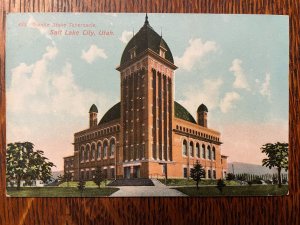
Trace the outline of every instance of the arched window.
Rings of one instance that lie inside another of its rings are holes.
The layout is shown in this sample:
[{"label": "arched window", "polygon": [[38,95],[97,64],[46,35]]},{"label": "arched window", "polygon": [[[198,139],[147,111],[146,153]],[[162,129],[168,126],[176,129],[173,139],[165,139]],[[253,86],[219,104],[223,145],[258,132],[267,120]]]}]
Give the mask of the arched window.
[{"label": "arched window", "polygon": [[191,141],[189,146],[190,156],[193,157],[194,155],[194,146],[192,141]]},{"label": "arched window", "polygon": [[103,145],[104,150],[103,153],[103,158],[107,158],[107,156],[108,144],[106,140]]},{"label": "arched window", "polygon": [[101,157],[101,145],[100,141],[97,145],[97,154],[96,155],[97,159],[100,159]]},{"label": "arched window", "polygon": [[80,152],[81,150],[80,155],[80,161],[83,161],[84,159],[84,148],[82,145]]},{"label": "arched window", "polygon": [[85,161],[88,161],[89,159],[90,146],[88,145],[86,146],[85,157]]},{"label": "arched window", "polygon": [[200,147],[198,142],[196,145],[196,154],[197,158],[200,158]]},{"label": "arched window", "polygon": [[205,159],[206,157],[206,151],[204,143],[202,146],[202,158]]},{"label": "arched window", "polygon": [[216,160],[216,154],[215,147],[213,145],[212,152],[212,159],[215,160]]},{"label": "arched window", "polygon": [[113,138],[110,142],[110,156],[114,156],[115,150],[115,141]]},{"label": "arched window", "polygon": [[187,156],[187,141],[185,140],[183,141],[182,150],[182,154],[185,156]]},{"label": "arched window", "polygon": [[207,148],[207,155],[208,159],[211,159],[211,149],[209,145]]},{"label": "arched window", "polygon": [[92,144],[91,149],[91,159],[94,160],[95,160],[95,144]]}]

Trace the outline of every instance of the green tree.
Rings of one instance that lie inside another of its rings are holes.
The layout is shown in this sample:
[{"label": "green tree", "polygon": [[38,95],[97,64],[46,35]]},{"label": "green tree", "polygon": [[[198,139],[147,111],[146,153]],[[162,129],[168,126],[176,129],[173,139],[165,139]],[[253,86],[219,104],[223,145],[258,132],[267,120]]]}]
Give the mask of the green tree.
[{"label": "green tree", "polygon": [[196,164],[194,164],[194,167],[190,169],[190,176],[195,182],[196,180],[196,185],[198,190],[199,188],[199,182],[202,180],[200,179],[205,177],[205,171],[202,166],[203,165],[199,164],[199,162],[197,159]]},{"label": "green tree", "polygon": [[81,197],[82,197],[83,191],[84,191],[86,182],[81,179],[80,179],[78,183],[77,189],[78,188],[79,189]]},{"label": "green tree", "polygon": [[103,182],[105,178],[103,173],[102,172],[101,167],[98,166],[95,171],[95,176],[94,174],[93,180],[98,187],[100,188],[101,182]]},{"label": "green tree", "polygon": [[28,183],[33,180],[41,180],[45,183],[52,177],[51,168],[56,165],[48,161],[48,158],[44,157],[44,152],[40,150],[34,151],[34,145],[30,142],[16,142],[14,143],[9,143],[7,148],[6,157],[6,174],[7,180],[12,181],[12,180],[16,181],[18,190],[20,187],[21,180],[25,180]]},{"label": "green tree", "polygon": [[237,174],[237,179],[240,181],[246,181],[246,174],[239,174],[238,176]]},{"label": "green tree", "polygon": [[64,181],[67,182],[67,187],[69,187],[69,183],[72,179],[73,178],[72,173],[68,172],[67,171],[64,175]]},{"label": "green tree", "polygon": [[226,185],[223,179],[218,179],[217,183],[217,187],[222,194],[223,189]]},{"label": "green tree", "polygon": [[66,172],[62,175],[60,175],[58,176],[58,180],[60,183],[67,182],[67,187],[69,187],[69,183],[72,179],[73,178],[72,173],[68,172]]},{"label": "green tree", "polygon": [[276,143],[268,143],[266,144],[261,147],[262,153],[266,154],[268,158],[263,159],[262,161],[262,165],[270,168],[270,169],[274,167],[277,168],[278,176],[278,187],[281,187],[282,182],[281,179],[281,172],[284,168],[287,172],[288,166],[288,143],[282,143],[278,142]]},{"label": "green tree", "polygon": [[232,173],[228,173],[226,179],[227,180],[235,180],[235,175]]}]

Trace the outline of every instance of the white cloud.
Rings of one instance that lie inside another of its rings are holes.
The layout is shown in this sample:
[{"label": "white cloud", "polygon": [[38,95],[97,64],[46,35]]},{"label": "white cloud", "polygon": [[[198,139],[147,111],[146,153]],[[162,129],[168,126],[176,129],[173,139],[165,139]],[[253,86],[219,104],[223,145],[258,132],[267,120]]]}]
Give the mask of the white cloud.
[{"label": "white cloud", "polygon": [[233,108],[234,108],[234,103],[240,99],[241,98],[239,94],[235,92],[229,92],[227,93],[226,93],[224,97],[221,101],[220,104],[220,108],[223,113],[226,113]]},{"label": "white cloud", "polygon": [[51,61],[54,60],[58,52],[57,48],[48,46],[43,56],[36,62],[30,65],[22,63],[11,71],[11,82],[8,86],[7,96],[8,110],[14,113],[48,114],[57,113],[68,114],[73,114],[77,116],[85,115],[89,104],[100,102],[106,103],[106,97],[100,94],[97,94],[89,90],[85,90],[81,88],[75,82],[71,64],[67,62],[59,73],[53,73],[49,72],[48,66]]},{"label": "white cloud", "polygon": [[233,84],[233,87],[241,89],[245,89],[250,90],[249,87],[246,77],[246,74],[245,74],[243,69],[241,65],[242,64],[242,60],[238,59],[234,59],[230,68],[229,67],[229,71],[233,72],[235,77],[235,80]]},{"label": "white cloud", "polygon": [[223,83],[222,79],[218,78],[219,79],[212,79],[210,80],[206,79],[203,81],[203,85],[200,87],[190,87],[184,94],[184,99],[179,101],[180,104],[187,108],[189,112],[195,116],[196,115],[196,111],[198,107],[201,103],[205,104],[208,108],[208,110],[211,110],[217,107],[218,107],[219,99],[219,92],[220,88]]},{"label": "white cloud", "polygon": [[99,107],[99,119],[110,106],[116,102],[99,91],[96,92],[80,87],[75,81],[71,63],[67,63],[57,72],[52,72],[49,64],[54,62],[59,51],[56,47],[48,46],[39,60],[30,65],[21,62],[16,68],[12,69],[8,75],[10,81],[7,86],[7,138],[8,142],[23,141],[31,141],[35,144],[36,148],[42,149],[47,157],[57,165],[59,170],[63,168],[62,157],[72,153],[73,146],[72,145],[74,132],[84,129],[88,127],[88,111],[90,106],[94,103]]},{"label": "white cloud", "polygon": [[125,44],[129,42],[129,41],[133,36],[133,32],[131,31],[126,31],[126,30],[122,32],[121,37],[119,37],[119,40],[124,43],[125,43]]},{"label": "white cloud", "polygon": [[199,38],[195,39],[190,39],[189,41],[189,45],[185,50],[182,56],[183,57],[175,57],[175,64],[180,68],[189,71],[191,71],[193,67],[199,59],[203,58],[207,53],[213,52],[217,50],[217,46],[215,42],[211,41],[208,41],[204,42]]},{"label": "white cloud", "polygon": [[87,50],[89,51],[82,50],[82,54],[81,57],[83,59],[90,64],[97,58],[101,58],[106,59],[107,57],[106,53],[105,53],[104,49],[99,48],[95,45],[91,45],[89,49]]},{"label": "white cloud", "polygon": [[260,90],[260,94],[263,96],[268,97],[269,100],[271,96],[270,85],[271,75],[268,73],[266,73],[265,77],[265,81],[263,82]]}]

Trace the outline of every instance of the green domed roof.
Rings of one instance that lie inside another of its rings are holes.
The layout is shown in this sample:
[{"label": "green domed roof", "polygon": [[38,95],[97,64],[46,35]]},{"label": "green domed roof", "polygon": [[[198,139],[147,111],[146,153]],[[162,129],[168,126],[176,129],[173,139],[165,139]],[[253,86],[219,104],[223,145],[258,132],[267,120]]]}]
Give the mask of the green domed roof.
[{"label": "green domed roof", "polygon": [[[109,109],[104,115],[100,121],[98,125],[102,124],[118,119],[120,119],[121,107],[121,106],[120,102],[119,102]],[[181,105],[178,102],[174,101],[175,117],[196,124],[196,122],[192,115]]]},{"label": "green domed roof", "polygon": [[131,60],[130,54],[130,50],[135,48],[136,56],[143,52],[147,49],[150,49],[159,54],[160,46],[166,49],[165,58],[166,59],[172,63],[174,63],[174,60],[171,52],[170,49],[167,44],[161,36],[155,32],[148,22],[148,18],[146,14],[146,19],[144,24],[141,28],[136,35],[134,35],[125,48],[122,55],[120,65],[122,65],[127,62]]},{"label": "green domed roof", "polygon": [[116,104],[107,111],[104,115],[100,121],[98,125],[112,121],[116,119],[120,119],[121,106],[120,102]]},{"label": "green domed roof", "polygon": [[183,107],[183,106],[178,103],[179,102],[174,101],[175,114],[175,118],[176,116],[177,118],[185,120],[189,122],[197,124],[196,123],[196,122],[192,115],[188,112],[188,110]]},{"label": "green domed roof", "polygon": [[90,108],[89,113],[93,113],[92,112],[98,113],[98,110],[95,104],[93,104]]}]

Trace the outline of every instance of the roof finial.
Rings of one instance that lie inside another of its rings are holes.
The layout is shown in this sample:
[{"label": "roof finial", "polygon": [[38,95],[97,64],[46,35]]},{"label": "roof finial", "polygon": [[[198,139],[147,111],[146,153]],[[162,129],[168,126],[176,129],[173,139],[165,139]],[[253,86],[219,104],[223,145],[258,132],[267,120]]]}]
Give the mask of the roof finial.
[{"label": "roof finial", "polygon": [[146,12],[145,20],[145,24],[149,24],[148,17],[147,13]]}]

